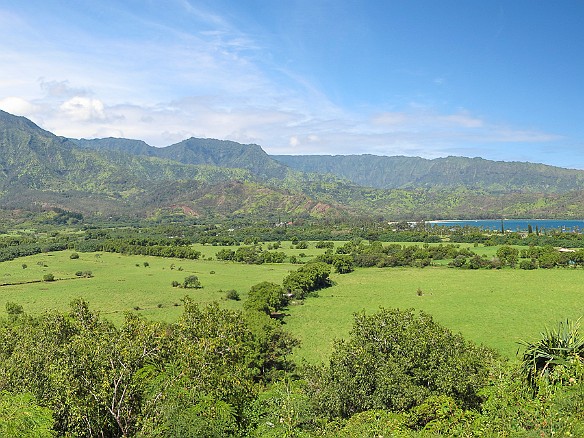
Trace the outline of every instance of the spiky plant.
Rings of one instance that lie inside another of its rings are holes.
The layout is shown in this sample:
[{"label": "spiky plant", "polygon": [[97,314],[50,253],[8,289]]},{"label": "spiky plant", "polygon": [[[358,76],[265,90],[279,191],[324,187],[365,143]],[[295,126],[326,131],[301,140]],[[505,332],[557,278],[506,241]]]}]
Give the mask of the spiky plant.
[{"label": "spiky plant", "polygon": [[546,328],[542,334],[541,339],[536,342],[531,342],[521,341],[520,344],[524,346],[525,350],[523,354],[523,369],[529,382],[534,384],[539,377],[550,378],[554,369],[560,365],[568,368],[578,364],[584,364],[584,337],[581,336],[579,331],[580,319],[574,322],[567,319],[565,322],[559,322],[557,328],[553,329]]}]

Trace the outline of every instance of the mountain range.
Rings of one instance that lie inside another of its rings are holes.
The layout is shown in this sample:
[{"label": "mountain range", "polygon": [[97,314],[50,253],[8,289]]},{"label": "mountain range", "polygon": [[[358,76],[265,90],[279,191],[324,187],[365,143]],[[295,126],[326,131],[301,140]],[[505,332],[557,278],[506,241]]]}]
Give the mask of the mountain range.
[{"label": "mountain range", "polygon": [[188,215],[212,219],[243,217],[267,219],[332,216],[340,218],[367,216],[390,220],[444,218],[548,217],[583,217],[584,171],[530,163],[491,161],[479,158],[450,157],[431,160],[416,157],[360,155],[336,156],[270,156],[258,145],[211,139],[191,138],[163,148],[153,147],[140,140],[109,138],[88,140],[59,137],[41,128],[26,118],[0,111],[0,210],[21,209],[33,210],[59,208],[99,216],[133,216]]}]

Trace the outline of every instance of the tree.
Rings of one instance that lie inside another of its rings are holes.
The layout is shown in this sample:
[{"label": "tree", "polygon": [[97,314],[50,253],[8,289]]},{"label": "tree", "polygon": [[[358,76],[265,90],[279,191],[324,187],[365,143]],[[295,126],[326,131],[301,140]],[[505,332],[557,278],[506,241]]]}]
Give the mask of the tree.
[{"label": "tree", "polygon": [[251,287],[247,299],[244,304],[244,308],[263,312],[269,315],[282,309],[287,303],[287,299],[281,286],[271,282],[264,281]]},{"label": "tree", "polygon": [[332,260],[332,264],[336,272],[340,274],[350,273],[354,270],[354,266],[353,259],[351,255],[335,255]]},{"label": "tree", "polygon": [[296,294],[299,298],[303,298],[307,293],[331,286],[331,282],[329,277],[330,273],[330,266],[325,263],[319,262],[315,263],[309,263],[301,267],[296,271],[292,272],[284,279],[283,284],[284,287],[288,292]]},{"label": "tree", "polygon": [[185,278],[183,283],[183,287],[186,288],[202,288],[202,286],[197,276],[195,275],[190,275]]},{"label": "tree", "polygon": [[519,254],[519,250],[508,245],[503,245],[497,250],[496,254],[499,259],[503,265],[507,265],[514,268],[518,260]]},{"label": "tree", "polygon": [[467,342],[459,335],[454,334],[434,321],[430,316],[422,312],[417,315],[411,310],[382,309],[370,316],[363,313],[356,314],[350,340],[336,342],[328,367],[312,368],[307,377],[309,394],[318,410],[327,416],[348,418],[356,413],[372,409],[384,409],[395,412],[404,412],[420,404],[431,395],[444,395],[452,398],[462,407],[468,408],[480,406],[479,391],[487,381],[489,364],[494,355],[491,351]]}]

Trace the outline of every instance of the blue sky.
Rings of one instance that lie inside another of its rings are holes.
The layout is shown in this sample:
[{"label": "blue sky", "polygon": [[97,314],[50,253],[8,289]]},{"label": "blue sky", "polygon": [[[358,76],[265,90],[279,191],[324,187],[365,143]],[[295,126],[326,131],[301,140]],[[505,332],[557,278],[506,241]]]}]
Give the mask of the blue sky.
[{"label": "blue sky", "polygon": [[58,135],[89,138],[111,136],[141,139],[154,146],[166,146],[192,136],[259,144],[270,154],[355,154],[404,155],[431,158],[453,155],[512,161],[529,161],[584,169],[584,9],[584,1],[551,2],[540,0],[489,1],[467,0],[332,1],[306,0],[212,0],[132,0],[20,1],[0,0],[0,109],[29,118]]}]

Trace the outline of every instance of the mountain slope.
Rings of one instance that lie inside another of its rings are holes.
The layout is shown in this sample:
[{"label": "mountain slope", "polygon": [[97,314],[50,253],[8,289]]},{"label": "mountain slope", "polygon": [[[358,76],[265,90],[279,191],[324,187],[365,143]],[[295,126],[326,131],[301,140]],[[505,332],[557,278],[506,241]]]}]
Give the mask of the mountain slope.
[{"label": "mountain slope", "polygon": [[405,219],[526,217],[563,218],[584,217],[584,190],[566,190],[582,187],[582,172],[527,163],[501,163],[486,160],[450,157],[436,160],[402,157],[351,156],[347,157],[310,157],[312,167],[306,170],[333,171],[371,185],[391,184],[402,188],[386,189],[358,186],[352,182],[321,174],[309,174],[291,169],[269,157],[259,146],[204,139],[190,139],[165,148],[153,148],[140,141],[122,139],[72,140],[58,137],[27,120],[0,111],[0,209],[33,209],[57,207],[92,215],[137,216],[186,214],[213,219],[244,216],[259,220],[270,220],[283,214],[289,217],[319,217],[324,215],[346,218],[357,215],[397,220]]},{"label": "mountain slope", "polygon": [[524,162],[508,162],[492,161],[479,158],[451,157],[430,160],[416,157],[360,155],[336,156],[315,155],[307,156],[287,156],[279,155],[271,157],[299,171],[326,173],[349,180],[358,185],[384,189],[407,188],[449,188],[463,186],[472,189],[480,189],[495,193],[514,191],[529,192],[557,193],[584,189],[584,171],[567,169],[544,165]]},{"label": "mountain slope", "polygon": [[162,158],[189,165],[206,165],[227,168],[245,169],[262,179],[282,179],[291,171],[288,167],[271,158],[260,146],[253,144],[241,144],[236,142],[212,139],[190,138],[170,146],[159,148],[153,147],[140,140],[131,140],[120,138],[104,138],[106,139],[81,140],[71,139],[78,145],[85,148],[103,151],[127,153],[127,154]]},{"label": "mountain slope", "polygon": [[[72,140],[60,137],[42,129],[27,119],[0,112],[0,208],[16,209],[21,208],[57,207],[96,215],[148,215],[155,211],[179,209],[213,217],[243,214],[256,214],[264,217],[271,212],[289,210],[311,215],[336,210],[330,206],[314,209],[319,202],[297,191],[263,185],[262,180],[277,174],[284,175],[289,169],[269,158],[258,146],[227,144],[216,141],[207,143],[202,156],[197,156],[199,148],[190,141],[182,142],[173,149],[184,162],[213,163],[219,161],[230,166],[221,167],[208,164],[188,164],[151,155],[154,149],[142,142],[122,139],[104,139],[96,141]],[[254,174],[247,169],[236,167],[240,164],[256,170],[262,177]],[[215,142],[222,147],[212,148]],[[230,149],[239,152],[230,154]]]},{"label": "mountain slope", "polygon": [[157,152],[159,150],[141,140],[135,140],[129,139],[108,137],[110,138],[94,139],[69,139],[72,141],[78,146],[83,148],[127,153],[134,155],[155,156],[159,156]]}]

